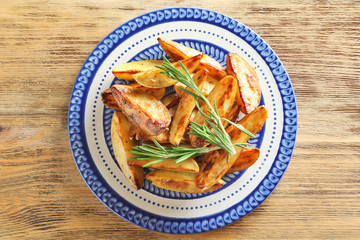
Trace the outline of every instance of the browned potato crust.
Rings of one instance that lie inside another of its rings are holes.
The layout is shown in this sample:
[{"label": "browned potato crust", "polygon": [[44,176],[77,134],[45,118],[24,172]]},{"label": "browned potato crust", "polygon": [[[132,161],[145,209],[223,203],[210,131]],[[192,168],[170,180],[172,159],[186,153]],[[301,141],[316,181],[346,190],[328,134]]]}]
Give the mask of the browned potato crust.
[{"label": "browned potato crust", "polygon": [[[207,98],[214,107],[214,101],[216,100],[217,109],[221,118],[225,117],[229,112],[234,104],[237,89],[237,85],[235,79],[231,76],[227,76],[221,80],[212,91]],[[190,142],[192,146],[199,147],[204,147],[208,145],[204,139],[194,136],[190,136]],[[198,111],[193,121],[201,125],[206,123],[206,118]],[[206,113],[206,109],[209,109],[209,106],[205,104],[201,106],[202,111]]]},{"label": "browned potato crust", "polygon": [[129,135],[131,124],[124,115],[120,111],[114,112],[111,124],[111,137],[114,154],[117,161],[122,171],[125,176],[129,181],[134,188],[138,190],[142,187],[144,180],[144,173],[143,168],[130,166],[127,163],[129,158],[133,157],[130,152],[135,145],[136,145],[135,141],[130,139]]},{"label": "browned potato crust", "polygon": [[214,191],[224,185],[224,181],[220,179],[213,186],[208,189],[201,189],[196,186],[196,173],[190,173],[176,172],[161,170],[154,170],[145,175],[145,178],[150,181],[154,185],[161,188],[174,191],[186,193],[201,193]]},{"label": "browned potato crust", "polygon": [[243,170],[250,167],[251,166],[256,162],[259,157],[260,153],[260,151],[258,148],[248,147],[250,148],[245,148],[240,154],[239,156],[231,167],[228,171],[228,173],[230,173]]},{"label": "browned potato crust", "polygon": [[[158,41],[160,45],[167,54],[173,59],[177,61],[180,60],[184,60],[202,53],[196,50],[185,46],[181,44],[168,39],[163,38],[159,37]],[[204,54],[203,58],[200,62],[198,69],[199,70],[203,69],[207,69],[209,71],[209,75],[219,80],[226,76],[227,75],[226,70],[223,66],[214,59],[209,56]]]},{"label": "browned potato crust", "polygon": [[242,58],[238,54],[234,53],[229,53],[227,57],[227,73],[233,76],[237,80],[239,88],[237,95],[237,103],[242,106],[241,111],[246,114],[251,112],[259,105],[261,98],[261,93],[259,81],[258,77],[254,69]]},{"label": "browned potato crust", "polygon": [[[205,189],[209,188],[225,175],[234,163],[239,156],[243,150],[243,148],[235,147],[236,151],[236,155],[230,155],[227,162],[227,152],[223,150],[218,150],[207,153],[202,159],[199,172],[196,179],[196,183],[199,188]],[[239,123],[249,131],[256,135],[260,131],[264,124],[266,120],[267,116],[267,111],[265,106],[260,106],[251,113],[242,118]],[[250,136],[244,133],[232,125],[227,128],[229,134],[232,139],[233,143],[246,143]]]},{"label": "browned potato crust", "polygon": [[161,133],[161,129],[169,126],[171,121],[171,116],[168,110],[161,101],[156,98],[150,94],[134,88],[124,85],[113,85],[111,88],[115,99],[121,109],[131,122],[137,127],[149,135],[158,135]]},{"label": "browned potato crust", "polygon": [[[156,169],[160,169],[169,171],[182,172],[191,172],[196,173],[199,171],[199,167],[197,163],[193,158],[190,158],[178,164],[171,159],[163,161],[162,162],[151,165],[150,168]],[[132,160],[127,163],[131,166],[135,166],[142,167],[146,164],[152,161],[153,160]]]}]

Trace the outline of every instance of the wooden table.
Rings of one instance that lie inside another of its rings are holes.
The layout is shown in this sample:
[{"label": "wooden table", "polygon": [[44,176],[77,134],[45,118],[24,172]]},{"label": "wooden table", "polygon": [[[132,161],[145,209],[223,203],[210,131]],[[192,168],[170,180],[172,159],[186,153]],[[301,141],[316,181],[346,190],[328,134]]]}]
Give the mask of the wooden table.
[{"label": "wooden table", "polygon": [[78,172],[70,151],[67,129],[67,116],[69,99],[75,79],[84,61],[97,44],[110,32],[124,22],[144,13],[166,7],[180,6],[204,8],[217,11],[237,19],[251,28],[267,41],[277,53],[290,75],[297,99],[299,124],[296,148],[290,165],[282,181],[270,197],[258,208],[248,216],[230,226],[211,232],[189,236],[195,239],[359,239],[360,233],[360,40],[360,1],[299,1],[277,0],[267,2],[253,1],[212,1],[198,0],[194,6],[194,1],[146,1],[36,1],[4,0],[0,8],[0,222],[0,239],[181,239],[186,237],[162,234],[146,230],[129,223],[108,210],[90,191]]}]

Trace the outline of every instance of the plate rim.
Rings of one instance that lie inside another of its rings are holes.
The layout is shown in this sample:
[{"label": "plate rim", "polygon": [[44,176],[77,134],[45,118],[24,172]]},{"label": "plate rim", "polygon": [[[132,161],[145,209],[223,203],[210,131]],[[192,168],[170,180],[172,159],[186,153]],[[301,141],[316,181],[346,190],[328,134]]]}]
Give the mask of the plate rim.
[{"label": "plate rim", "polygon": [[[228,225],[242,218],[262,204],[273,191],[284,175],[289,164],[294,150],[298,128],[297,109],[295,94],[289,77],[280,59],[268,44],[252,30],[240,22],[223,14],[207,9],[184,7],[174,7],[155,10],[136,17],[120,25],[101,40],[88,56],[80,70],[71,93],[68,110],[68,134],[73,158],[80,174],[87,185],[96,197],[108,208],[117,215],[133,224],[143,228],[163,233],[182,234],[188,234],[211,231]],[[84,117],[82,122],[76,119],[81,119],[80,114],[84,115],[84,108],[86,101],[81,102],[81,98],[87,99],[88,89],[93,81],[88,82],[86,76],[90,74],[89,78],[92,80],[101,64],[111,52],[110,51],[114,44],[121,44],[121,39],[125,40],[129,37],[145,28],[172,21],[198,21],[216,25],[233,33],[249,44],[261,57],[269,68],[279,88],[284,114],[284,120],[279,149],[274,161],[266,175],[250,194],[233,206],[211,215],[188,219],[163,217],[146,211],[125,200],[120,196],[120,201],[114,201],[101,182],[97,184],[99,175],[105,186],[115,192],[105,180],[96,167],[92,168],[88,161],[88,157],[93,161],[86,144],[82,144],[82,140],[86,142],[85,132],[80,130],[78,126],[84,127]],[[288,109],[284,104],[284,97],[278,83],[287,83],[283,89],[288,95],[294,96]],[[284,142],[285,125],[293,127],[289,133]],[[284,148],[284,159],[277,160],[281,146]],[[276,67],[272,67],[268,64],[277,62]],[[271,174],[274,168],[278,170],[277,174]],[[287,118],[292,120],[291,124],[286,123]],[[84,96],[80,89],[87,90]],[[274,166],[278,160],[280,166]],[[140,214],[140,219],[134,218]],[[289,116],[285,116],[287,109]],[[81,94],[80,103],[78,101]]]}]

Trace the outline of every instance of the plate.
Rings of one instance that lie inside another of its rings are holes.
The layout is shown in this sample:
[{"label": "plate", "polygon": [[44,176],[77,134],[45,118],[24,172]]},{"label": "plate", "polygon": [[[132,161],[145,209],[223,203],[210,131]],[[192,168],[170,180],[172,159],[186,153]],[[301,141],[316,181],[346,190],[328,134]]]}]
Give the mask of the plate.
[{"label": "plate", "polygon": [[[164,233],[185,234],[205,232],[221,228],[242,218],[259,206],[271,193],[279,182],[288,166],[294,147],[297,129],[297,111],[295,97],[290,80],[282,63],[270,46],[253,31],[241,23],[225,15],[209,10],[193,8],[168,8],[144,14],[121,25],[102,40],[89,56],[82,67],[75,82],[70,101],[68,116],[68,129],[72,153],[79,172],[90,189],[100,201],[116,214],[134,224],[147,229]],[[236,52],[256,68],[262,91],[262,104],[266,106],[269,112],[267,121],[261,132],[250,143],[259,148],[261,153],[258,161],[246,171],[229,174],[224,177],[226,184],[217,191],[201,194],[187,194],[159,189],[146,181],[143,188],[138,191],[134,190],[124,177],[114,158],[111,145],[110,124],[113,111],[102,104],[101,93],[115,83],[120,83],[124,81],[115,78],[111,72],[115,66],[134,60],[159,59],[164,53],[157,41],[159,36],[181,42],[185,45],[197,49],[214,58],[225,66],[227,52]]]}]

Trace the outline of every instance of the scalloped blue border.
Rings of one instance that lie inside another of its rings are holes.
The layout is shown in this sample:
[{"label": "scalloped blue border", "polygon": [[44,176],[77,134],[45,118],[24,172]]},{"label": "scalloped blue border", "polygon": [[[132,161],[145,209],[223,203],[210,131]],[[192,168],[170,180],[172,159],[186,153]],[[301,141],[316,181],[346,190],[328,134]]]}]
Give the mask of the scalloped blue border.
[{"label": "scalloped blue border", "polygon": [[[71,150],[78,169],[85,182],[93,192],[109,209],[130,222],[136,225],[159,232],[179,234],[186,234],[204,232],[217,229],[227,225],[245,216],[261,204],[270,194],[279,182],[289,164],[295,143],[297,130],[297,111],[295,97],[289,77],[280,60],[269,46],[254,32],[244,25],[233,19],[219,13],[203,9],[193,8],[167,8],[144,14],[129,21],[120,26],[104,38],[87,58],[75,82],[70,101],[68,117],[68,127]],[[162,23],[172,21],[197,21],[212,24],[228,30],[240,37],[254,48],[268,65],[277,83],[283,102],[284,119],[282,139],[274,162],[266,176],[253,192],[237,204],[219,213],[203,217],[187,219],[188,220],[160,216],[143,210],[126,201],[111,188],[98,171],[91,156],[86,142],[84,124],[84,112],[87,93],[98,68],[110,53],[112,48],[120,44],[129,37],[146,28]]]}]

